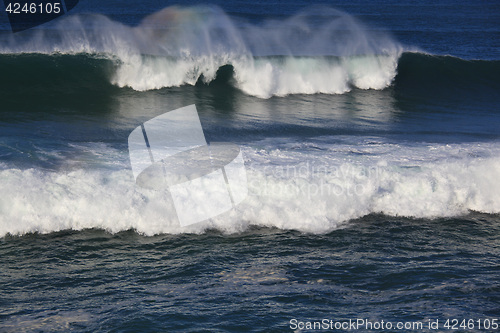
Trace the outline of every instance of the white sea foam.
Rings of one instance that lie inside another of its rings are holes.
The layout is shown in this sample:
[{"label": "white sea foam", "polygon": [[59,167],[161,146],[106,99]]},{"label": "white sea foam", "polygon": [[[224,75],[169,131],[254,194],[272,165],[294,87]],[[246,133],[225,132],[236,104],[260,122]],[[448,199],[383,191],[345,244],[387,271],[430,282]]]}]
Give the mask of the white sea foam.
[{"label": "white sea foam", "polygon": [[[99,228],[114,232],[132,229],[144,234],[203,232],[211,227],[229,233],[243,231],[251,225],[273,227],[319,233],[331,231],[353,219],[372,213],[383,213],[387,215],[432,218],[465,214],[471,210],[489,213],[500,213],[500,144],[415,145],[368,141],[355,144],[348,142],[336,144],[262,142],[244,147],[250,195],[234,210],[209,221],[186,227],[180,227],[169,193],[142,189],[136,187],[127,161],[113,162],[113,168],[84,169],[71,164],[73,169],[63,168],[58,171],[34,169],[19,170],[3,165],[0,174],[4,195],[0,196],[0,236],[36,232],[47,233],[66,229],[81,230],[87,228]],[[109,154],[121,155],[109,150]]]},{"label": "white sea foam", "polygon": [[110,81],[121,87],[130,87],[139,91],[184,85],[193,85],[201,78],[208,83],[216,77],[217,70],[224,65],[231,65],[234,71],[235,85],[247,94],[264,98],[300,93],[305,94],[323,93],[328,94],[339,94],[349,91],[353,87],[364,89],[382,89],[390,85],[396,74],[397,62],[402,50],[398,43],[385,33],[370,31],[350,15],[328,8],[312,9],[280,21],[268,21],[258,24],[236,22],[217,7],[169,7],[149,16],[137,27],[127,26],[99,15],[81,16],[71,16],[60,21],[53,30],[37,30],[23,34],[10,35],[0,46],[0,53],[38,52],[43,53],[86,53],[110,56],[119,63]]}]

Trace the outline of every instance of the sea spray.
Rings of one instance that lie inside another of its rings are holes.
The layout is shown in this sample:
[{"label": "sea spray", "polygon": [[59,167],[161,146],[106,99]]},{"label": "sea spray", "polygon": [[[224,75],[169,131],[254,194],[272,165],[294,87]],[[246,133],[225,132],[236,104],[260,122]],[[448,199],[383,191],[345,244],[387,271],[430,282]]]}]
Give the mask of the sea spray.
[{"label": "sea spray", "polygon": [[234,85],[249,95],[265,98],[301,93],[308,94],[320,93],[335,94],[347,92],[353,87],[364,89],[383,89],[390,85],[396,74],[397,62],[402,50],[401,46],[386,33],[370,31],[353,17],[339,11],[326,7],[310,9],[284,20],[271,20],[255,24],[236,21],[214,5],[194,7],[169,7],[147,17],[136,27],[127,26],[100,15],[83,15],[71,16],[59,22],[54,29],[29,31],[25,34],[5,37],[0,52],[5,53],[54,53],[75,54],[79,53],[98,54],[115,60],[118,64],[109,80],[120,87],[129,87],[140,91],[185,85],[194,85],[200,80],[207,83],[215,80],[218,69],[226,65],[231,65],[234,72]]}]

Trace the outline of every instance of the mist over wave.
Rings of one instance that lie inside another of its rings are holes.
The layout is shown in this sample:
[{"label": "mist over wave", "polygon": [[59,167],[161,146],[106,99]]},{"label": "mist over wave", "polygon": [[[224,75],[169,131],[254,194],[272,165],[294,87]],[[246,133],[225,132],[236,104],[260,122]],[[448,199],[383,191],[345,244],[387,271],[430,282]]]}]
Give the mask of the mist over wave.
[{"label": "mist over wave", "polygon": [[319,7],[310,9],[284,20],[269,20],[257,25],[233,19],[216,6],[198,7],[168,7],[145,18],[139,26],[132,27],[121,24],[101,15],[86,15],[70,16],[57,22],[53,29],[37,30],[3,36],[0,52],[4,54],[31,53],[95,54],[113,60],[117,63],[109,81],[120,87],[129,87],[141,91],[188,84],[193,85],[200,80],[210,82],[216,78],[217,72],[222,66],[231,65],[234,72],[234,85],[247,94],[263,98],[300,93],[311,94],[316,93],[337,94],[346,92],[355,87],[362,89],[382,89],[390,85],[396,74],[397,63],[403,48],[386,33],[370,30],[351,16],[328,7]]}]

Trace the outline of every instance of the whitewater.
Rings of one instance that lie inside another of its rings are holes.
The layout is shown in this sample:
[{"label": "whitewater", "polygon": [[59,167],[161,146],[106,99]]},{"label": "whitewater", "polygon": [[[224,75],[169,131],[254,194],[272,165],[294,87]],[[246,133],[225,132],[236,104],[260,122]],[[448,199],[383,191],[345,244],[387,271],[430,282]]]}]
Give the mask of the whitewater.
[{"label": "whitewater", "polygon": [[114,156],[105,163],[101,160],[98,167],[83,169],[68,161],[56,171],[35,168],[17,169],[2,165],[0,173],[4,193],[10,193],[0,199],[0,235],[34,233],[47,233],[69,229],[76,230],[99,228],[113,233],[132,229],[144,235],[167,233],[199,233],[214,229],[229,233],[241,232],[252,226],[261,226],[315,233],[327,233],[344,226],[351,220],[370,214],[381,214],[419,218],[433,218],[459,216],[471,212],[500,213],[500,145],[475,143],[455,145],[420,145],[389,143],[367,138],[357,142],[354,150],[352,139],[345,138],[345,142],[333,145],[324,143],[286,143],[269,140],[242,147],[245,158],[249,190],[249,197],[234,210],[208,221],[186,227],[180,227],[169,191],[147,190],[136,186],[126,154],[101,145],[87,145],[79,148],[83,154]]},{"label": "whitewater", "polygon": [[[21,34],[0,35],[1,88],[5,95],[0,153],[0,178],[4,195],[0,199],[0,236],[98,228],[114,233],[131,229],[145,235],[199,233],[214,229],[229,233],[241,232],[253,226],[287,229],[322,234],[348,225],[350,221],[371,214],[433,219],[477,212],[500,214],[500,147],[493,93],[498,86],[499,61],[464,60],[455,57],[430,55],[400,44],[385,30],[369,28],[350,15],[327,7],[308,9],[286,19],[266,20],[258,24],[232,18],[216,6],[169,7],[144,18],[138,26],[130,26],[96,14],[78,14],[56,21],[50,29],[37,29]],[[180,227],[169,192],[140,189],[134,182],[125,142],[131,130],[154,116],[190,104],[198,104],[206,131],[219,141],[238,142],[244,155],[250,196],[234,210],[209,221],[187,227]]]}]

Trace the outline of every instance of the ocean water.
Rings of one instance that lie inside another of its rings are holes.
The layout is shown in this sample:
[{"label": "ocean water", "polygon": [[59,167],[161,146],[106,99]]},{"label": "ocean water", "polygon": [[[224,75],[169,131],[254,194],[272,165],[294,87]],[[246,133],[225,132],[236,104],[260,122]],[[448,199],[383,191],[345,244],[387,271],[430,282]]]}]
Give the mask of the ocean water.
[{"label": "ocean water", "polygon": [[[339,324],[360,319],[376,325],[363,325],[349,331],[416,331],[437,332],[499,331],[492,323],[500,321],[500,8],[496,1],[415,1],[408,3],[389,1],[312,2],[308,1],[250,2],[144,2],[82,0],[69,14],[41,26],[15,34],[9,31],[5,14],[0,16],[0,332],[300,332],[349,330],[308,326],[326,319]],[[136,127],[157,116],[195,103],[207,142],[231,142],[240,146],[246,170],[249,196],[232,210],[202,222],[182,227],[169,192],[142,188],[135,183],[128,151],[128,136]],[[394,325],[376,328],[383,321]]]}]

